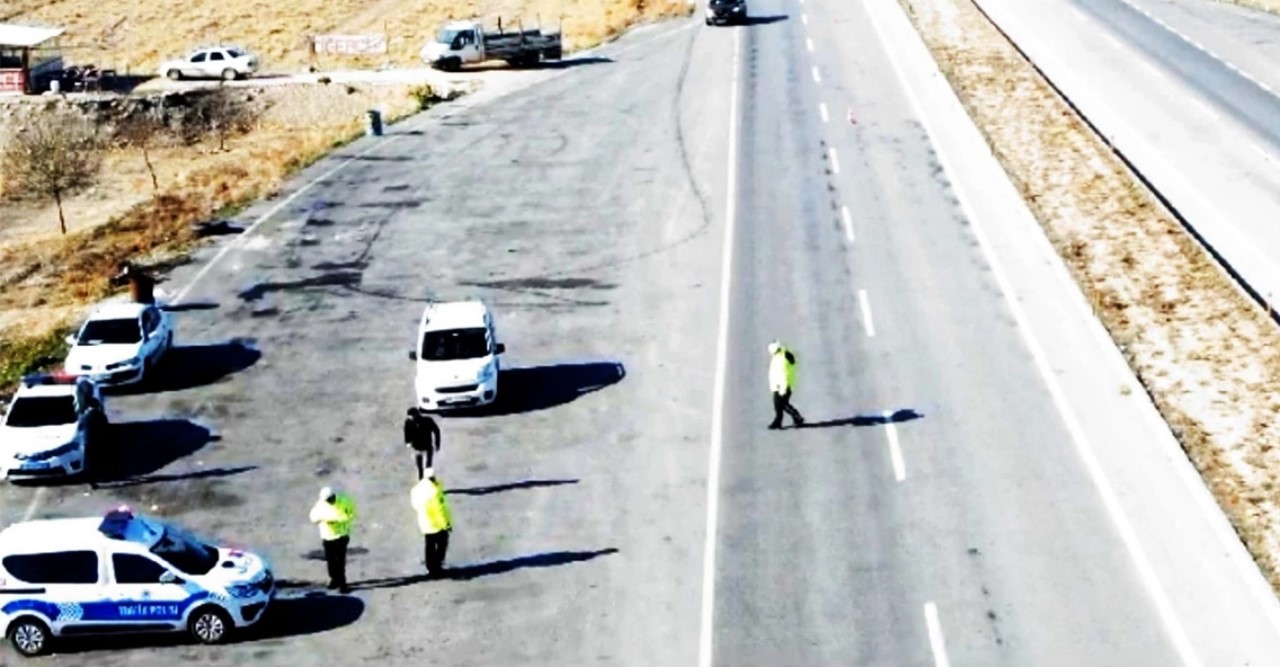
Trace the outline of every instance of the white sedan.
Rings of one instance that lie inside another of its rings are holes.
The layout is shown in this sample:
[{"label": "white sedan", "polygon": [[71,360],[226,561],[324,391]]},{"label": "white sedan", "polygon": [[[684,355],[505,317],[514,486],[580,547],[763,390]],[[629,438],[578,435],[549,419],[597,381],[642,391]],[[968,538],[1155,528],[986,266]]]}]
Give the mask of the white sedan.
[{"label": "white sedan", "polygon": [[250,76],[258,70],[258,58],[236,47],[213,47],[198,49],[179,59],[164,62],[159,69],[160,75],[175,81],[185,78],[220,78],[224,80],[233,80]]},{"label": "white sedan", "polygon": [[87,376],[102,385],[119,385],[141,381],[173,345],[173,330],[169,314],[155,305],[130,302],[114,302],[99,306],[78,331],[67,339],[72,346],[67,355],[64,368],[67,373]]}]

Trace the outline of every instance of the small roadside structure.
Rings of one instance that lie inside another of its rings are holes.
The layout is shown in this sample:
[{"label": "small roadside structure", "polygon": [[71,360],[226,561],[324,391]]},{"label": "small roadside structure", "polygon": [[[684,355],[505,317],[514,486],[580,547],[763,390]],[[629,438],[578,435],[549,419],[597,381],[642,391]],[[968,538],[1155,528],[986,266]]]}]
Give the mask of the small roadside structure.
[{"label": "small roadside structure", "polygon": [[0,23],[0,94],[14,94],[37,93],[47,89],[51,81],[60,79],[63,68],[63,61],[58,38],[64,33],[64,29],[47,27]]}]

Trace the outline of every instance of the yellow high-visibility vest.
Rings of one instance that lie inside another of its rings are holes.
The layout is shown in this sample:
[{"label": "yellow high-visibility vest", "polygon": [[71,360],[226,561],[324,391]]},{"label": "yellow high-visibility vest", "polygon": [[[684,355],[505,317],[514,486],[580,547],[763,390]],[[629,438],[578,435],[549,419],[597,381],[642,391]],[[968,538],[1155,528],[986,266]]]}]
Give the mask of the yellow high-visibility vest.
[{"label": "yellow high-visibility vest", "polygon": [[420,481],[411,491],[411,504],[417,514],[420,531],[425,535],[430,535],[451,529],[452,522],[450,509],[447,502],[443,486],[436,481],[428,478]]},{"label": "yellow high-visibility vest", "polygon": [[786,347],[779,346],[776,352],[771,356],[769,370],[769,382],[771,390],[776,393],[784,393],[794,389],[796,381],[796,364],[792,361],[794,357]]},{"label": "yellow high-visibility vest", "polygon": [[318,525],[320,535],[322,540],[329,541],[349,536],[356,513],[354,501],[346,494],[339,494],[332,504],[323,500],[317,501],[310,513],[310,521]]}]

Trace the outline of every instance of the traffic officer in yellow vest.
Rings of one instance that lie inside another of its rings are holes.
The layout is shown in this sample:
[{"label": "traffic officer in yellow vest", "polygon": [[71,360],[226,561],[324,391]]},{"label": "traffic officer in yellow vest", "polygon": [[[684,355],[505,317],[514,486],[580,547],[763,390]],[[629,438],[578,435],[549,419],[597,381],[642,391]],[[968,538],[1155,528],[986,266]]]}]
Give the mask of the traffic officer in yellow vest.
[{"label": "traffic officer in yellow vest", "polygon": [[355,504],[349,495],[337,491],[331,487],[323,487],[320,492],[318,500],[310,511],[310,521],[318,526],[329,577],[328,589],[337,589],[344,594],[349,592],[346,576],[346,558],[350,537],[351,527],[356,515]]},{"label": "traffic officer in yellow vest", "polygon": [[425,469],[422,479],[411,489],[411,504],[417,515],[419,527],[424,536],[424,559],[428,578],[436,578],[444,575],[444,565],[452,524],[451,513],[443,486],[436,477],[433,469]]},{"label": "traffic officer in yellow vest", "polygon": [[767,347],[770,357],[768,375],[774,410],[774,419],[769,425],[770,430],[782,428],[782,420],[784,412],[791,417],[796,427],[804,426],[804,418],[790,402],[796,379],[796,359],[793,353],[776,339]]}]

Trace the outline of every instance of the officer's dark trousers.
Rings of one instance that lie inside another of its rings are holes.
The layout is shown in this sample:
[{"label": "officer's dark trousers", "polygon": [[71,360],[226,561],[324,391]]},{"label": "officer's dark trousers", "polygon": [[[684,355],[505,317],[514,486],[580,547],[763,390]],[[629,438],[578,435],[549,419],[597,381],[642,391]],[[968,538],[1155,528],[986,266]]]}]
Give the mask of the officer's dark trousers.
[{"label": "officer's dark trousers", "polygon": [[434,450],[429,447],[424,450],[419,450],[415,449],[413,452],[414,459],[418,474],[418,478],[420,481],[423,477],[425,469],[433,467]]},{"label": "officer's dark trousers", "polygon": [[446,554],[448,546],[450,530],[445,530],[432,534],[425,535],[424,558],[428,574],[437,575],[443,572]]},{"label": "officer's dark trousers", "polygon": [[775,415],[771,426],[777,427],[781,427],[784,411],[797,424],[802,422],[803,418],[797,409],[790,404],[791,393],[789,390],[782,393],[773,392],[772,396]]},{"label": "officer's dark trousers", "polygon": [[344,536],[337,539],[323,541],[324,553],[329,579],[329,587],[334,588],[343,588],[347,586],[345,568],[349,536]]}]

